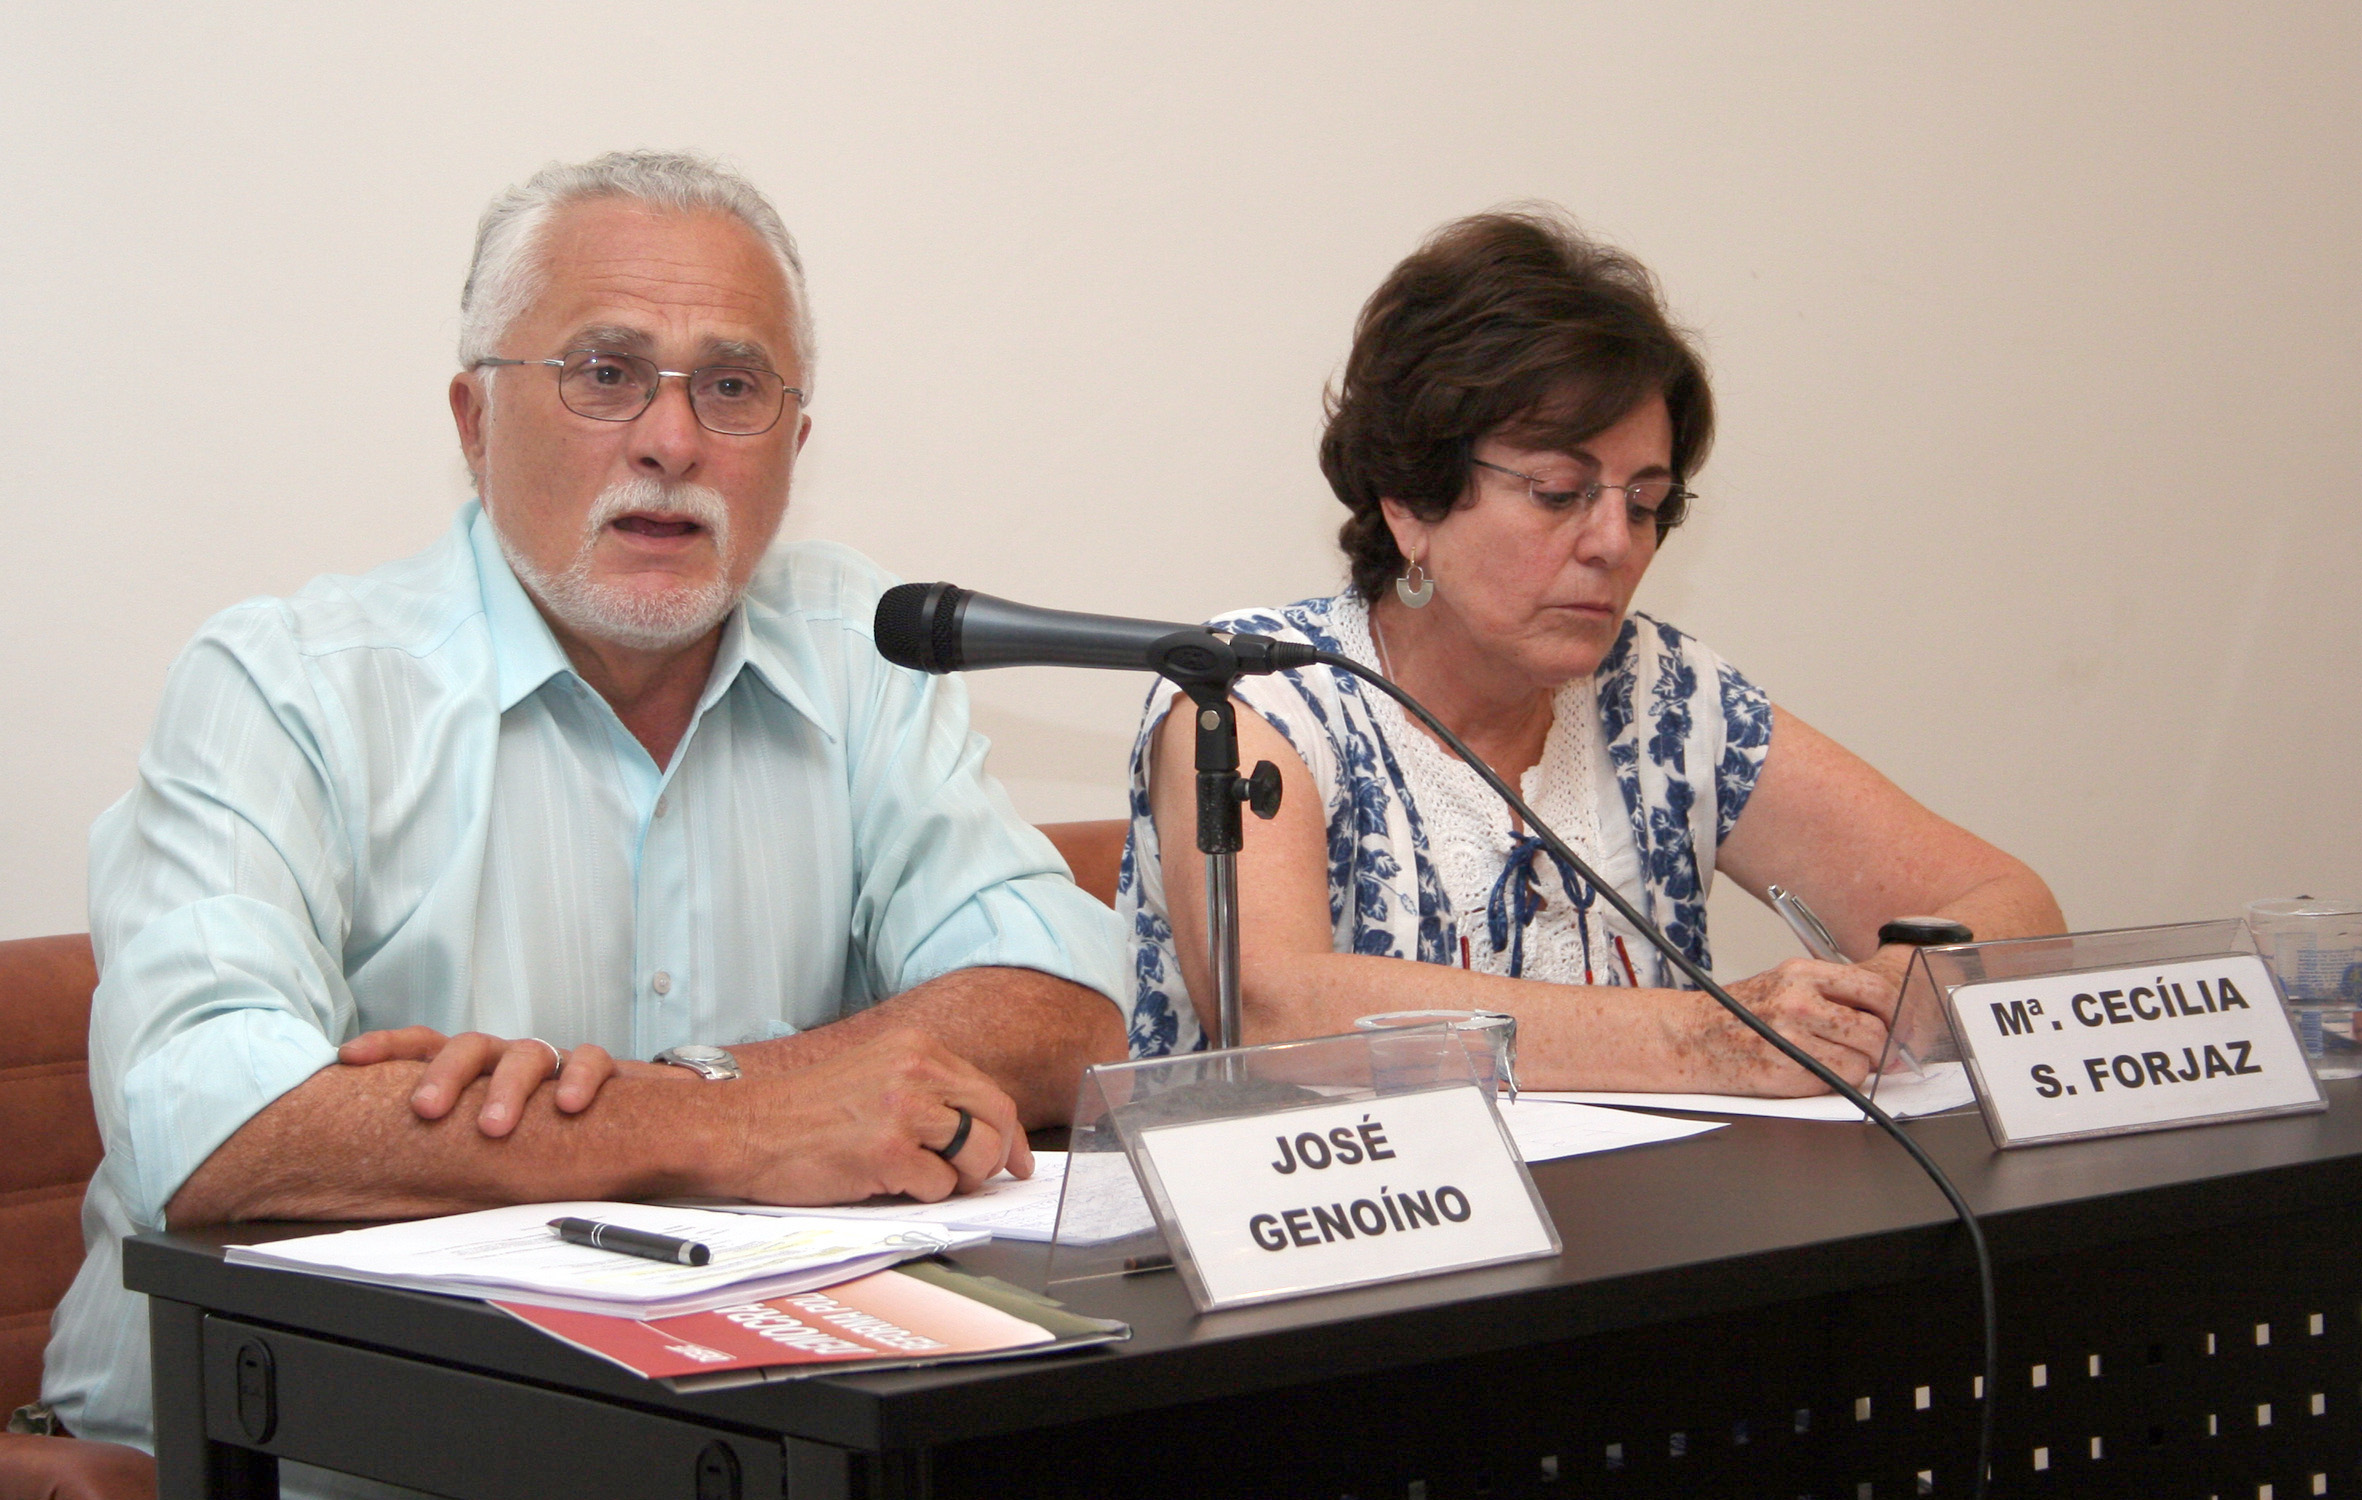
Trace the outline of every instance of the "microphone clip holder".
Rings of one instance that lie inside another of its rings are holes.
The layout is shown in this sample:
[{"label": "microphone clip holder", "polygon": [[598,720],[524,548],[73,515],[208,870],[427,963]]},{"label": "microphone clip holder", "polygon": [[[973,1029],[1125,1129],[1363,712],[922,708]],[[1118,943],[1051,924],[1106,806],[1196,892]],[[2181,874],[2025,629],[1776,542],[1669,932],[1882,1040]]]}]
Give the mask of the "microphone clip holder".
[{"label": "microphone clip holder", "polygon": [[1283,783],[1278,768],[1270,761],[1259,761],[1251,775],[1240,777],[1235,707],[1229,693],[1238,676],[1272,671],[1266,640],[1193,628],[1157,640],[1149,654],[1157,672],[1181,688],[1194,707],[1198,850],[1205,856],[1209,967],[1214,974],[1220,1034],[1212,1040],[1218,1050],[1243,1045],[1239,974],[1237,854],[1243,847],[1242,806],[1252,809],[1259,819],[1270,820],[1280,809]]}]

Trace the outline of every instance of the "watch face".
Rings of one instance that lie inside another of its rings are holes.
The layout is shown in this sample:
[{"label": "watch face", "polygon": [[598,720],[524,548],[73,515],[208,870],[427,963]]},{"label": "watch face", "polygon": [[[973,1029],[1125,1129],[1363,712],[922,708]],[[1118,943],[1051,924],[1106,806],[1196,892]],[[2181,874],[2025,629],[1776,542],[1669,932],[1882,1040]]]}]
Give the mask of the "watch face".
[{"label": "watch face", "polygon": [[684,1067],[709,1080],[726,1080],[741,1077],[741,1070],[734,1056],[723,1048],[701,1044],[691,1044],[667,1049],[657,1054],[653,1061]]}]

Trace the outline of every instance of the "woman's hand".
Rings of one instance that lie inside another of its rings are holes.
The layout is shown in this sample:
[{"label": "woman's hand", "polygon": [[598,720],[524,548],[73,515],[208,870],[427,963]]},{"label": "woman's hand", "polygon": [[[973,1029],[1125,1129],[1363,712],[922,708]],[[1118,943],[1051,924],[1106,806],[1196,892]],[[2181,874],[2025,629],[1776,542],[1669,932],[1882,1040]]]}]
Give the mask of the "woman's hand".
[{"label": "woman's hand", "polygon": [[[1860,1086],[1877,1065],[1899,997],[1899,986],[1883,966],[1848,965],[1798,958],[1726,987],[1735,999],[1849,1083]],[[1707,1088],[1726,1093],[1793,1097],[1825,1092],[1825,1084],[1776,1051],[1706,995],[1695,997],[1705,1011],[1688,1049]]]},{"label": "woman's hand", "polygon": [[448,1114],[475,1079],[489,1073],[492,1081],[476,1122],[482,1135],[499,1139],[514,1129],[528,1098],[548,1079],[558,1079],[554,1101],[560,1112],[572,1114],[587,1110],[606,1081],[619,1074],[696,1079],[688,1070],[662,1065],[617,1061],[603,1048],[589,1043],[563,1052],[539,1038],[506,1039],[475,1031],[448,1036],[424,1025],[364,1033],[339,1047],[339,1062],[361,1067],[389,1061],[421,1061],[428,1064],[409,1100],[413,1110],[421,1119],[438,1120]]}]

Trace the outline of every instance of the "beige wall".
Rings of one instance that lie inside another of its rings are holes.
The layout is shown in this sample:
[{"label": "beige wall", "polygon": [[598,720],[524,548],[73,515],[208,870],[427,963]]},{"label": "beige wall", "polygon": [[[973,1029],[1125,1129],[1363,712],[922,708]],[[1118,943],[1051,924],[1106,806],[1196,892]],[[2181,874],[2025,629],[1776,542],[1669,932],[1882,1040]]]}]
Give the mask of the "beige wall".
[{"label": "beige wall", "polygon": [[[695,144],[732,156],[777,196],[808,252],[825,355],[791,530],[849,540],[908,577],[943,577],[1040,604],[1180,617],[1331,589],[1336,510],[1311,464],[1319,397],[1366,291],[1433,224],[1509,198],[1555,199],[1653,264],[1710,351],[1726,423],[1699,520],[1660,561],[1642,602],[1683,623],[1933,805],[2033,860],[2082,926],[2214,916],[2260,893],[2359,891],[2356,648],[2362,76],[2351,6],[1461,4],[465,5],[133,7],[18,0],[0,22],[0,327],[14,374],[0,391],[0,510],[12,559],[0,587],[0,937],[81,927],[85,827],[128,783],[167,661],[204,616],[233,600],[416,550],[465,494],[442,401],[469,229],[486,196],[544,161],[626,144]],[[975,679],[979,716],[1020,805],[1038,818],[1115,815],[1139,679],[1029,671]],[[1776,931],[1718,901],[1726,973],[1787,951]]]}]

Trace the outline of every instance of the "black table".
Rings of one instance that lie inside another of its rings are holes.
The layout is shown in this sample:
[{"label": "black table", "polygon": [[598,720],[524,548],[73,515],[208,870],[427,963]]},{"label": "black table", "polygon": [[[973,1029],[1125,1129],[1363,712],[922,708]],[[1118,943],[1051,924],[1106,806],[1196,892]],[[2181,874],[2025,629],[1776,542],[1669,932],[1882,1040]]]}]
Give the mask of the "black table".
[{"label": "black table", "polygon": [[[1883,1497],[1967,1493],[1982,1361],[1967,1247],[1941,1199],[1892,1142],[1861,1126],[1743,1119],[1690,1141],[1542,1164],[1533,1170],[1566,1241],[1562,1258],[1200,1317],[1170,1271],[1062,1288],[1071,1307],[1132,1323],[1130,1344],[1031,1360],[816,1379],[684,1396],[635,1378],[474,1303],[224,1264],[220,1244],[265,1237],[255,1227],[139,1237],[125,1245],[125,1281],[151,1301],[162,1495],[272,1495],[282,1457],[455,1495],[895,1500],[923,1496],[1297,1495],[1358,1500],[1644,1494]],[[1982,1215],[1999,1268],[2003,1354],[1996,1494],[2294,1496],[2362,1493],[2362,1081],[2334,1083],[2325,1113],[1996,1153],[1973,1112],[1910,1125]],[[967,1266],[1039,1287],[1043,1247],[1000,1243],[958,1257]]]}]

